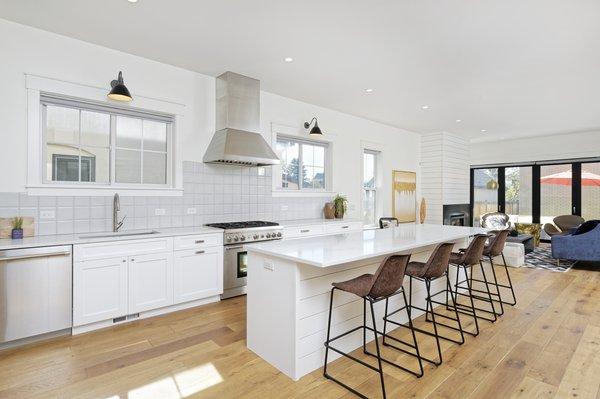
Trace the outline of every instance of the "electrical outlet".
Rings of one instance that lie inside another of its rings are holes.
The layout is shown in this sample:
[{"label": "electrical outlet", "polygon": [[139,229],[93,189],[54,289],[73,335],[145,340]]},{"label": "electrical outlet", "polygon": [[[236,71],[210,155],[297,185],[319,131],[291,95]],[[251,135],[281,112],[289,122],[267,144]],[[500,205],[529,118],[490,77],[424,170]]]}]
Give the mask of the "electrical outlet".
[{"label": "electrical outlet", "polygon": [[197,214],[197,209],[193,207],[189,208],[187,208],[187,214],[190,215]]},{"label": "electrical outlet", "polygon": [[40,219],[55,219],[55,211],[53,210],[42,210],[39,215]]},{"label": "electrical outlet", "polygon": [[162,208],[156,208],[155,211],[155,216],[162,216],[166,215],[166,210]]},{"label": "electrical outlet", "polygon": [[281,211],[287,211],[289,207],[288,205],[281,205]]},{"label": "electrical outlet", "polygon": [[263,265],[264,269],[272,271],[274,271],[274,263],[269,261],[265,261]]}]

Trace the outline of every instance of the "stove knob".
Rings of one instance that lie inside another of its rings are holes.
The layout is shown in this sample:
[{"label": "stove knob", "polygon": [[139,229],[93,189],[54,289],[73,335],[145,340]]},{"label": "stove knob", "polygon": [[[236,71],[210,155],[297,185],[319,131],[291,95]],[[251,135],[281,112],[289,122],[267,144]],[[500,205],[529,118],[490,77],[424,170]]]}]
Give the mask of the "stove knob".
[{"label": "stove knob", "polygon": [[264,238],[264,234],[263,236],[261,233],[260,238]]},{"label": "stove knob", "polygon": [[282,237],[282,233],[280,232],[278,232],[277,235],[277,237]]},{"label": "stove knob", "polygon": [[268,232],[266,235],[266,238],[270,238],[271,236],[270,232],[269,234]]},{"label": "stove knob", "polygon": [[253,237],[254,240],[257,240],[259,237],[256,233]]},{"label": "stove knob", "polygon": [[231,242],[232,240],[232,238],[231,237],[227,237],[227,242]]},{"label": "stove knob", "polygon": [[239,239],[236,235],[234,238],[235,243],[236,242],[240,240]]},{"label": "stove knob", "polygon": [[241,241],[245,241],[245,236],[241,236],[240,239]]}]

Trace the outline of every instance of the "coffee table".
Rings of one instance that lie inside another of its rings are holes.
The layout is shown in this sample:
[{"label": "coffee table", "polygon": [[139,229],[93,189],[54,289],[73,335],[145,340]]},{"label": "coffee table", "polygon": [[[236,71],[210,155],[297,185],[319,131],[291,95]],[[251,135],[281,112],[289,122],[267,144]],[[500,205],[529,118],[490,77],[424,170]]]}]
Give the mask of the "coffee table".
[{"label": "coffee table", "polygon": [[525,253],[529,253],[533,251],[535,247],[534,244],[534,239],[533,235],[527,234],[519,234],[519,235],[515,237],[511,236],[507,237],[507,242],[519,243],[523,244],[525,249]]}]

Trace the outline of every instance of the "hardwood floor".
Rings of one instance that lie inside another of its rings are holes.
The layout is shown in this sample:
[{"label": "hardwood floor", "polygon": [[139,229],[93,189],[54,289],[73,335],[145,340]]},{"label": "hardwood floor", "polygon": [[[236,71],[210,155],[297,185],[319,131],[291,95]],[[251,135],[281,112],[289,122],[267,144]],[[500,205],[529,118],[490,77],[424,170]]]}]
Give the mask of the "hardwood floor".
[{"label": "hardwood floor", "polygon": [[[245,296],[210,305],[73,337],[64,337],[18,349],[0,352],[0,398],[94,398],[109,399],[144,398],[349,398],[354,397],[338,385],[324,379],[319,369],[295,383],[245,348]],[[463,346],[443,342],[444,364],[438,367],[427,366],[425,376],[419,379],[391,367],[386,367],[386,382],[389,398],[600,398],[600,271],[573,269],[565,274],[541,270],[523,268],[511,270],[519,301],[516,307],[506,306],[504,315],[496,323],[482,322],[480,335],[476,338],[469,336]],[[346,359],[339,359],[331,365],[330,372],[371,397],[380,398],[378,375]],[[434,340],[419,335],[422,351],[434,357]],[[411,365],[414,359],[386,350],[385,355]],[[418,325],[431,327],[421,319]],[[364,358],[361,350],[354,355]]]}]

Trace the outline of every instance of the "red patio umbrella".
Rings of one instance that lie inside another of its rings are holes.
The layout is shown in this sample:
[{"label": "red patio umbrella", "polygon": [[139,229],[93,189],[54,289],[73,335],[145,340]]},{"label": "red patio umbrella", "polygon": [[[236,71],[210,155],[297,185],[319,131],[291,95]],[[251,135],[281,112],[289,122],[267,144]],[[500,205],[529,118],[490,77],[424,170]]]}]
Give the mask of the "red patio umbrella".
[{"label": "red patio umbrella", "polygon": [[[567,171],[558,173],[546,176],[541,178],[540,181],[543,184],[550,184],[570,186],[572,185],[572,170]],[[590,172],[582,171],[581,182],[582,186],[596,186],[600,187],[600,176]]]}]

